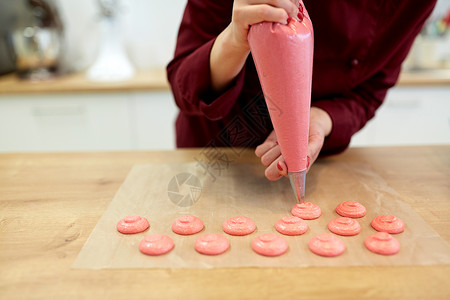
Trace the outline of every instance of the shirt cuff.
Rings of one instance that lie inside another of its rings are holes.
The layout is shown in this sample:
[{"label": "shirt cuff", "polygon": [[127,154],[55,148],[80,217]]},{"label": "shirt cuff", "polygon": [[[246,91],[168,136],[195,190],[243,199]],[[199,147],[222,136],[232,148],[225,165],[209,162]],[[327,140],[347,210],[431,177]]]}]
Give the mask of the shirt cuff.
[{"label": "shirt cuff", "polygon": [[351,138],[354,133],[352,129],[353,128],[351,121],[354,117],[348,110],[348,108],[343,105],[336,99],[331,100],[321,100],[313,102],[312,106],[322,109],[328,113],[331,118],[332,122],[332,128],[331,132],[325,139],[320,155],[325,156],[330,155],[337,154],[342,152],[349,146]]}]

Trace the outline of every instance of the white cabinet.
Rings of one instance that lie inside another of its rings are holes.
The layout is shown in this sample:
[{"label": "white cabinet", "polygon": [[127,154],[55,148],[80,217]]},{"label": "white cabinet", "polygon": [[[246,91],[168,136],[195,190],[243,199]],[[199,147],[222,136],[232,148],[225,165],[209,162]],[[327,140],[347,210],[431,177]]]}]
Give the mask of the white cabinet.
[{"label": "white cabinet", "polygon": [[131,94],[131,117],[134,139],[137,143],[133,145],[134,149],[144,150],[175,149],[175,121],[178,113],[178,109],[175,104],[172,94],[168,91],[164,92],[143,92]]},{"label": "white cabinet", "polygon": [[377,146],[400,145],[441,144],[450,144],[450,86],[424,86],[414,87],[398,86],[390,90],[384,103],[377,112],[375,116],[361,131],[354,135],[351,142],[351,146]]},{"label": "white cabinet", "polygon": [[132,143],[130,132],[129,110],[126,98],[122,95],[110,94],[95,95],[91,94],[49,94],[47,95],[27,95],[1,96],[0,101],[0,151],[4,152],[15,151],[64,151],[129,149]]},{"label": "white cabinet", "polygon": [[152,149],[173,149],[175,144],[174,123],[177,110],[169,90],[165,92],[154,92],[69,94],[24,95],[0,96],[0,152],[33,151],[86,151],[119,150]]},{"label": "white cabinet", "polygon": [[[175,149],[175,136],[174,125],[177,111],[171,91],[162,91],[104,92],[95,93],[49,94],[37,95],[29,94],[0,96],[0,152],[47,151],[93,151],[148,150]],[[352,138],[351,146],[406,145],[431,144],[450,144],[450,86],[435,86],[407,87],[396,87],[390,91],[385,102],[371,121]]]}]

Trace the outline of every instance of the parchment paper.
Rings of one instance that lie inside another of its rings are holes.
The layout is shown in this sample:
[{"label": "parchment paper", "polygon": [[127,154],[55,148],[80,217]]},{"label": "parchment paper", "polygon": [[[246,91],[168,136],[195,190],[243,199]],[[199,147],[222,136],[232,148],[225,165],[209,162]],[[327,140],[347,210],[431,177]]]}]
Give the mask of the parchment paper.
[{"label": "parchment paper", "polygon": [[[258,164],[233,164],[213,177],[195,162],[175,165],[159,164],[134,166],[90,236],[72,267],[93,269],[110,268],[194,268],[239,267],[365,266],[450,264],[450,246],[408,205],[402,200],[402,196],[394,190],[366,164],[354,163],[316,164],[307,177],[306,200],[320,205],[323,214],[319,219],[308,221],[309,229],[304,235],[292,237],[283,236],[289,243],[289,251],[280,257],[265,257],[252,252],[251,241],[259,234],[276,231],[273,224],[283,216],[289,215],[295,201],[287,178],[273,183],[264,178],[264,168]],[[339,203],[348,200],[355,200],[367,207],[367,215],[359,219],[362,229],[360,235],[349,237],[340,237],[346,244],[346,251],[340,256],[332,258],[321,257],[310,252],[306,243],[314,236],[323,232],[328,232],[327,225],[330,220],[338,216],[334,209]],[[369,224],[375,216],[393,214],[405,221],[405,232],[395,235],[401,245],[400,253],[392,256],[377,255],[367,250],[364,245],[364,239],[375,232]],[[222,233],[229,239],[231,248],[225,253],[217,256],[202,256],[194,250],[194,241],[202,233]],[[137,247],[144,236],[156,233],[169,235],[175,241],[175,247],[170,253],[155,257],[143,255]],[[222,230],[223,220],[240,215],[251,217],[258,227],[253,234],[241,237],[226,235]],[[204,220],[205,228],[201,233],[190,236],[180,236],[170,230],[174,220],[186,214],[192,214]],[[128,215],[139,215],[147,217],[150,223],[150,230],[134,235],[123,235],[116,231],[116,222]],[[168,189],[173,190],[173,178],[182,172],[195,175],[180,186],[179,195],[191,195],[193,200],[190,206],[179,206],[190,204],[185,201],[178,203],[169,197]],[[201,182],[201,189],[196,188],[195,177]]]}]

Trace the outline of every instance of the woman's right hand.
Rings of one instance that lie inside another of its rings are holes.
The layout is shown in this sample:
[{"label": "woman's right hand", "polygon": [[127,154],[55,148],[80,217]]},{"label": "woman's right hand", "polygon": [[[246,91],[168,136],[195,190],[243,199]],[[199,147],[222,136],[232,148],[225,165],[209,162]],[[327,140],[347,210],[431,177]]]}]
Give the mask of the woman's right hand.
[{"label": "woman's right hand", "polygon": [[244,47],[249,48],[247,38],[248,32],[251,25],[265,21],[282,23],[283,24],[287,24],[287,19],[290,17],[296,17],[298,13],[298,0],[235,0],[234,2],[232,16],[232,21],[230,25],[232,33],[236,43]]},{"label": "woman's right hand", "polygon": [[210,58],[210,66],[212,90],[219,92],[223,91],[241,71],[250,52],[247,36],[251,25],[265,21],[276,22],[287,24],[287,18],[297,16],[298,12],[298,0],[235,0],[233,6],[232,17],[232,21],[216,39],[212,48]]}]

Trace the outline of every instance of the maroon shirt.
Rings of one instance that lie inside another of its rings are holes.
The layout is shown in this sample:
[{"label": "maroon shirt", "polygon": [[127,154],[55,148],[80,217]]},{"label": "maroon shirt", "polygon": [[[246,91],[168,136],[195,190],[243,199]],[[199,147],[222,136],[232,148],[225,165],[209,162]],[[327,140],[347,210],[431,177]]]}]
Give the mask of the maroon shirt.
[{"label": "maroon shirt", "polygon": [[[348,147],[351,137],[373,117],[377,108],[382,104],[388,89],[396,83],[401,66],[415,38],[435,5],[435,0],[382,1],[378,0],[338,1],[334,0],[318,1],[304,0],[305,5],[313,22],[315,43],[314,52],[312,94],[312,106],[320,107],[329,113],[333,122],[333,130],[326,139],[321,154],[338,153]],[[176,123],[177,147],[228,146],[254,147],[262,143],[273,129],[251,55],[249,56],[243,69],[227,90],[220,94],[216,94],[211,90],[209,56],[215,39],[231,21],[233,0],[189,0],[187,4],[179,32],[174,59],[167,66],[168,78],[171,85],[175,100],[180,110]]]}]

